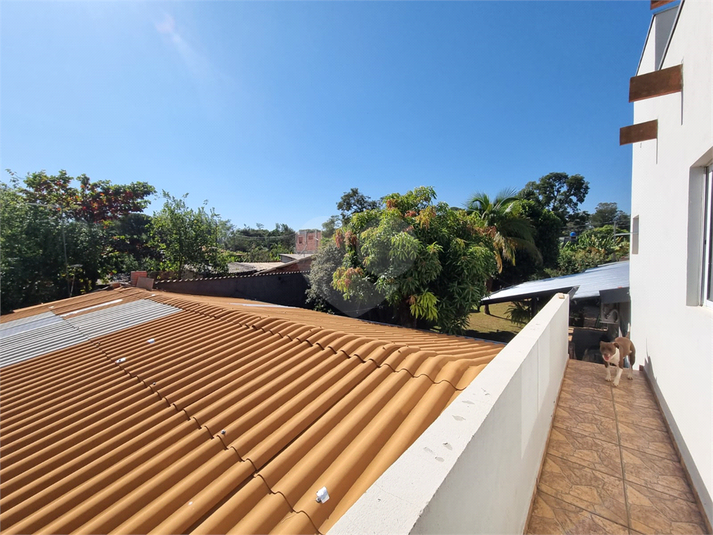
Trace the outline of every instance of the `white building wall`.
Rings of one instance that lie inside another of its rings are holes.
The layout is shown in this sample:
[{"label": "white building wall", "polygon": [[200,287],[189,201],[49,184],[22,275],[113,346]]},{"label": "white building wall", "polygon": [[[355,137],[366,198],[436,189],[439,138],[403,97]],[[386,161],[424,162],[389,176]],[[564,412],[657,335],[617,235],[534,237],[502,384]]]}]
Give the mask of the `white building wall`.
[{"label": "white building wall", "polygon": [[569,297],[559,293],[538,314],[486,367],[399,459],[394,463],[340,519],[329,531],[329,535],[435,533],[513,534],[523,533],[567,361]]},{"label": "white building wall", "polygon": [[[644,363],[709,520],[713,519],[711,496],[713,492],[713,307],[701,305],[703,200],[702,187],[702,167],[713,162],[713,3],[708,0],[688,0],[681,4],[679,16],[661,68],[683,64],[683,92],[637,102],[634,106],[634,124],[658,118],[658,139],[633,144],[632,200],[631,216],[639,218],[639,250],[630,259],[630,288],[632,308],[631,337],[637,348],[637,362]],[[654,70],[652,59],[655,40],[649,36],[638,75]]]}]

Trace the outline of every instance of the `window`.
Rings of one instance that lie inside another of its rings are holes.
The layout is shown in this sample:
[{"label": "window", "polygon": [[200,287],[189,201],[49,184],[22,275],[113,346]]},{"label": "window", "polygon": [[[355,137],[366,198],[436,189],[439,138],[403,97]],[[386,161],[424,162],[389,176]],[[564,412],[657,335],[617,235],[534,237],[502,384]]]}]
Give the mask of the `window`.
[{"label": "window", "polygon": [[631,232],[631,254],[638,254],[639,246],[639,216],[635,216],[632,221]]},{"label": "window", "polygon": [[708,306],[713,306],[713,202],[713,164],[706,169],[705,176],[705,223],[703,239],[703,254],[704,258],[703,273],[703,300]]}]

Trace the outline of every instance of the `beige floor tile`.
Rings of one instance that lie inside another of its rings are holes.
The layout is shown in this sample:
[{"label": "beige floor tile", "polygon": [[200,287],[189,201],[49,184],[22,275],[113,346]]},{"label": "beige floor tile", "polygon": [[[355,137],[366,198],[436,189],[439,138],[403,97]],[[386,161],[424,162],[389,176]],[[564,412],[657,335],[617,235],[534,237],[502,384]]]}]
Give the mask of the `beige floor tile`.
[{"label": "beige floor tile", "polygon": [[671,441],[669,433],[637,425],[624,423],[620,421],[617,425],[622,446],[639,451],[667,459],[673,461],[678,461],[678,457]]},{"label": "beige floor tile", "polygon": [[574,395],[590,397],[594,396],[603,398],[609,400],[613,399],[611,388],[608,383],[603,380],[601,382],[589,381],[574,381],[564,378],[562,385],[562,391],[567,392]]},{"label": "beige floor tile", "polygon": [[624,382],[623,378],[618,388],[612,388],[614,400],[618,404],[624,404],[628,406],[638,406],[659,410],[654,395],[648,387],[636,387],[629,381]]},{"label": "beige floor tile", "polygon": [[540,478],[538,489],[559,499],[614,522],[624,525],[628,524],[624,494],[623,480],[552,455],[547,455]]},{"label": "beige floor tile", "polygon": [[682,466],[678,461],[674,461],[639,451],[626,448],[622,448],[622,453],[626,480],[694,503],[695,499],[691,491]]},{"label": "beige floor tile", "polygon": [[581,465],[594,470],[598,470],[615,477],[622,478],[622,469],[620,449],[618,445],[611,442],[604,441],[568,430],[563,428],[553,427],[549,440],[548,453]]},{"label": "beige floor tile", "polygon": [[538,493],[528,525],[526,533],[534,535],[564,534],[625,535],[629,533],[626,527],[606,519],[576,506],[565,502],[545,493]]},{"label": "beige floor tile", "polygon": [[634,426],[638,425],[649,428],[658,430],[663,432],[667,432],[667,428],[659,409],[648,406],[644,406],[633,404],[617,399],[616,404],[617,419],[621,422]]},{"label": "beige floor tile", "polygon": [[677,498],[634,483],[625,483],[631,521],[631,528],[643,534],[705,534],[705,529],[703,519],[697,505],[688,501]]},{"label": "beige floor tile", "polygon": [[609,418],[614,418],[615,416],[613,400],[597,396],[588,396],[572,390],[562,390],[559,397],[558,404],[564,407],[567,407],[586,412],[594,413]]},{"label": "beige floor tile", "polygon": [[617,436],[616,423],[614,419],[566,407],[558,406],[555,411],[554,426],[555,426],[594,438],[610,442],[617,443],[618,439]]}]

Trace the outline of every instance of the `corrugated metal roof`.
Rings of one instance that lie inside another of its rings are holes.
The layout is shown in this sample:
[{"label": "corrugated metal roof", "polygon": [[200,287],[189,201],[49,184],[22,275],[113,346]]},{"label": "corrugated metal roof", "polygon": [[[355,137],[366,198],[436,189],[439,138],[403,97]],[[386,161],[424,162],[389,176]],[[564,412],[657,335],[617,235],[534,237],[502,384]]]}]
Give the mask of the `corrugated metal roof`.
[{"label": "corrugated metal roof", "polygon": [[495,292],[483,300],[483,303],[493,303],[519,300],[534,296],[551,294],[561,291],[566,292],[573,288],[577,288],[572,300],[594,298],[599,297],[599,291],[629,287],[629,261],[624,261],[603,265],[589,269],[581,273],[553,278],[527,282]]},{"label": "corrugated metal roof", "polygon": [[284,262],[232,262],[228,264],[228,273],[239,273],[259,271],[284,265]]},{"label": "corrugated metal roof", "polygon": [[97,305],[89,306],[87,311],[76,316],[69,315],[87,310],[83,308],[58,316],[50,312],[6,323],[0,328],[0,368],[68,347],[148,321],[174,313],[181,310],[170,306],[146,300],[142,300],[119,304],[115,300],[105,304],[117,304],[109,308],[96,309]]},{"label": "corrugated metal roof", "polygon": [[[502,345],[362,322],[296,309],[229,306],[145,292],[153,304],[169,305],[181,311],[107,334],[0,370],[3,388],[0,394],[0,521],[4,533],[313,533],[326,531],[498,353]],[[331,499],[317,504],[316,491],[326,485]]]}]

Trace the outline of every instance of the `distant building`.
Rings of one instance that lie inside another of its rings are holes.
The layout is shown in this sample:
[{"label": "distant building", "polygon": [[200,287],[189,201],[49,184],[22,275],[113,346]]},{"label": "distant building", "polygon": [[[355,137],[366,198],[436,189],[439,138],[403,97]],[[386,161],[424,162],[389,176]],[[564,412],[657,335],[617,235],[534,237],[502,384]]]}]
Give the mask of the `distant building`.
[{"label": "distant building", "polygon": [[316,253],[322,238],[322,231],[314,229],[303,229],[295,233],[295,253]]}]

